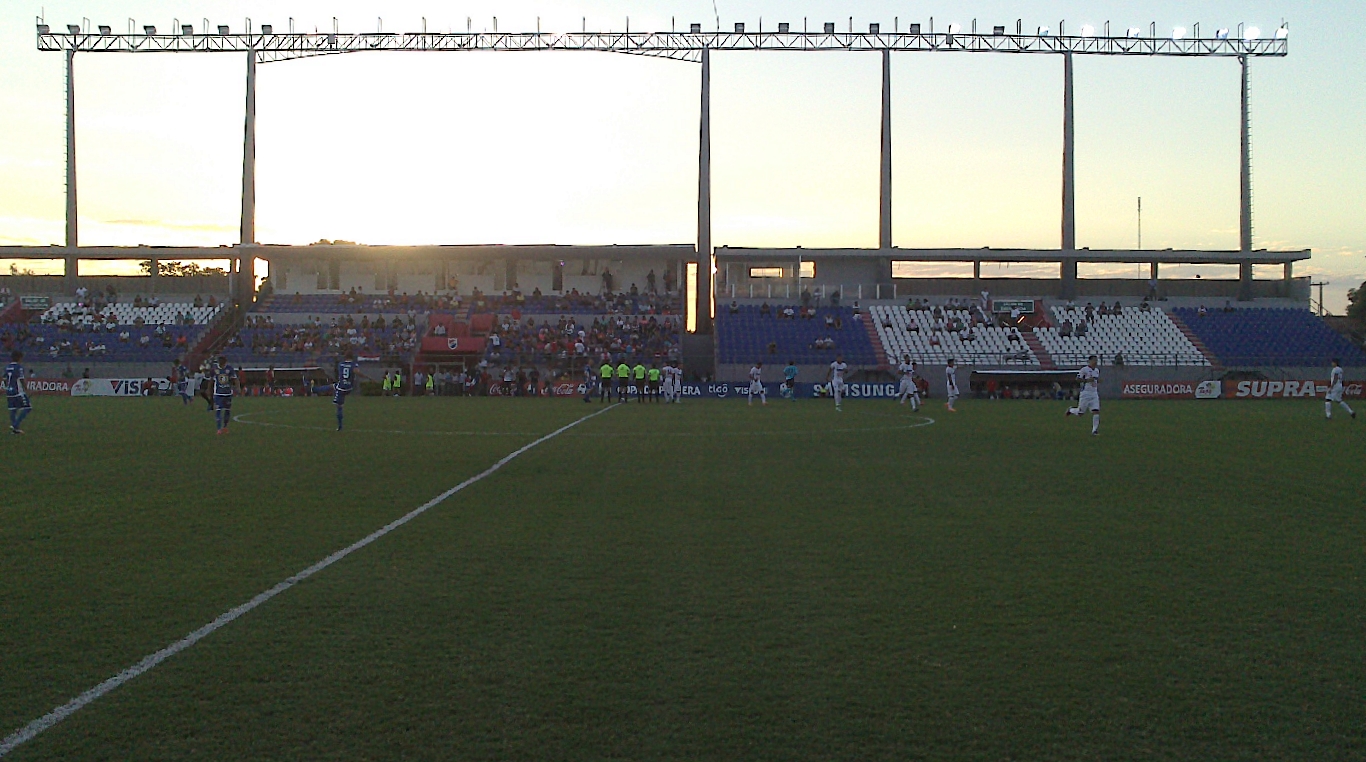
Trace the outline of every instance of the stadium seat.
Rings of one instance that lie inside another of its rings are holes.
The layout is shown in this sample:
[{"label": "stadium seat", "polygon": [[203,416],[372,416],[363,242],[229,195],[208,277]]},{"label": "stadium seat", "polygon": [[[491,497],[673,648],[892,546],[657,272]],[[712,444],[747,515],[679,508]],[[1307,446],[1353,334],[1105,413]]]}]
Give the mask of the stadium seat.
[{"label": "stadium seat", "polygon": [[[733,315],[728,308],[719,309],[716,321],[718,362],[725,364],[745,364],[760,361],[806,364],[828,364],[841,354],[850,365],[877,365],[876,353],[861,315],[849,307],[817,307],[815,319],[785,319],[777,316],[786,305],[773,305],[770,315],[763,315],[759,306],[743,305]],[[812,346],[817,340],[826,338],[834,340],[833,349],[816,349]],[[827,316],[840,319],[840,329],[828,328],[825,321]],[[770,355],[769,344],[776,345],[776,353]]]},{"label": "stadium seat", "polygon": [[965,333],[934,329],[936,325],[955,318],[967,325],[972,321],[969,311],[960,309],[941,309],[942,320],[937,320],[932,310],[912,310],[902,306],[878,306],[869,308],[890,363],[897,364],[903,356],[908,354],[918,363],[943,366],[950,357],[966,365],[1006,365],[1039,366],[1040,362],[1023,339],[1010,341],[1011,330],[993,325],[979,325],[972,328],[973,340],[965,340]]},{"label": "stadium seat", "polygon": [[1211,310],[1202,316],[1198,309],[1180,308],[1174,312],[1226,366],[1286,366],[1307,367],[1327,365],[1335,356],[1346,366],[1366,366],[1366,354],[1322,320],[1307,309],[1274,308],[1239,308],[1231,311]]},{"label": "stadium seat", "polygon": [[[1091,319],[1087,319],[1084,309],[1056,306],[1052,309],[1053,325],[1035,331],[1045,349],[1059,366],[1074,367],[1084,365],[1090,355],[1096,354],[1103,365],[1113,364],[1116,354],[1122,354],[1125,365],[1142,366],[1210,366],[1210,362],[1171,319],[1159,308],[1153,307],[1146,311],[1128,306],[1118,315],[1093,313]],[[1086,323],[1086,336],[1076,336],[1076,326]],[[1064,323],[1070,323],[1072,327],[1067,336],[1062,335]]]}]

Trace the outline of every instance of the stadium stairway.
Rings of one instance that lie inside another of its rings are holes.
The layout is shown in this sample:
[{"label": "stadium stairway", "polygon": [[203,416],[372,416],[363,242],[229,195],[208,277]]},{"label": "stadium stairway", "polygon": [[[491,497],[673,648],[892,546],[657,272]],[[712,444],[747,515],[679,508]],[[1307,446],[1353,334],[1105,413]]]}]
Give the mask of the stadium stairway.
[{"label": "stadium stairway", "polygon": [[208,357],[217,353],[244,325],[245,315],[241,309],[228,307],[221,311],[219,319],[206,330],[200,339],[187,353],[185,363],[189,368],[196,368]]},{"label": "stadium stairway", "polygon": [[1042,370],[1058,370],[1057,366],[1053,359],[1033,330],[1021,331],[1021,335],[1024,339],[1026,343],[1039,361]]},{"label": "stadium stairway", "polygon": [[1212,369],[1220,372],[1224,369],[1219,359],[1203,342],[1200,338],[1175,311],[1168,311],[1167,316],[1171,321],[1192,344],[1210,363]]},{"label": "stadium stairway", "polygon": [[890,369],[891,365],[884,345],[879,335],[871,310],[866,308],[861,311],[863,318],[863,323],[873,347],[878,367],[882,369]]}]

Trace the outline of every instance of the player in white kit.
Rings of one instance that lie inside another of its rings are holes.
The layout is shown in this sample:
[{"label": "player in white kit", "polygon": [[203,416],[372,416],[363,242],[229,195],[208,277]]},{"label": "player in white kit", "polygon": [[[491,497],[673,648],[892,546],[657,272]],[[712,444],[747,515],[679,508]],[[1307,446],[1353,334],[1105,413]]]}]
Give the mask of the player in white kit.
[{"label": "player in white kit", "polygon": [[947,397],[946,408],[951,412],[956,412],[954,405],[960,395],[956,377],[956,360],[952,358],[947,360],[946,371],[946,387]]},{"label": "player in white kit", "polygon": [[1080,416],[1089,410],[1092,414],[1092,435],[1097,435],[1100,423],[1100,400],[1098,390],[1100,375],[1098,368],[1098,358],[1095,354],[1088,357],[1088,364],[1078,371],[1077,378],[1081,385],[1081,389],[1077,406],[1068,409],[1066,415],[1071,416]]},{"label": "player in white kit", "polygon": [[762,362],[758,362],[749,370],[749,386],[747,398],[747,404],[752,405],[753,398],[757,395],[759,396],[763,405],[766,405],[766,390],[762,381]]},{"label": "player in white kit", "polygon": [[827,378],[831,395],[834,399],[836,410],[841,410],[842,399],[845,391],[844,375],[848,368],[841,355],[837,355],[836,361],[831,363]]},{"label": "player in white kit", "polygon": [[1326,418],[1331,419],[1332,415],[1332,407],[1335,402],[1348,412],[1352,419],[1356,419],[1356,414],[1344,399],[1344,372],[1339,360],[1334,358],[1325,405]]},{"label": "player in white kit", "polygon": [[899,390],[899,403],[904,405],[909,398],[913,411],[918,411],[921,402],[919,392],[915,382],[915,377],[917,373],[917,364],[910,359],[910,355],[906,353],[903,357],[903,362],[898,366],[898,370],[901,374]]}]

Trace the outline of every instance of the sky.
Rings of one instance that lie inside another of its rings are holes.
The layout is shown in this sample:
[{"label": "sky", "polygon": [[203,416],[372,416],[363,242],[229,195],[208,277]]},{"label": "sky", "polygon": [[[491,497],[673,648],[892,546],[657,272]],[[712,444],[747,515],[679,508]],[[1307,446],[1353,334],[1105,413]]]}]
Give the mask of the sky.
[{"label": "sky", "polygon": [[[266,64],[258,68],[257,238],[264,243],[306,243],[325,238],[374,243],[686,243],[695,241],[699,66],[685,62],[598,53],[441,54],[365,53]],[[271,23],[277,28],[320,29],[411,31],[484,29],[565,31],[667,29],[698,21],[705,27],[835,21],[838,27],[949,22],[1080,28],[1082,24],[1171,28],[1290,25],[1290,56],[1252,65],[1255,246],[1314,250],[1295,273],[1327,281],[1326,306],[1340,313],[1347,289],[1366,281],[1366,59],[1350,36],[1366,24],[1366,3],[1344,0],[1305,2],[996,2],[912,4],[873,1],[819,2],[652,0],[445,2],[396,1],[197,2],[146,0],[27,3],[5,0],[0,9],[0,244],[61,244],[64,209],[64,57],[36,51],[33,22],[141,25]],[[1060,233],[1062,60],[1055,56],[905,53],[893,56],[894,241],[898,247],[1057,247]],[[876,246],[877,236],[880,60],[875,53],[730,52],[713,55],[713,237],[717,246]],[[245,63],[243,55],[85,55],[75,59],[81,244],[231,245],[238,232]],[[1144,248],[1236,248],[1238,219],[1238,65],[1225,59],[1109,58],[1076,58],[1078,246],[1123,249],[1136,245],[1136,200],[1142,196]]]}]

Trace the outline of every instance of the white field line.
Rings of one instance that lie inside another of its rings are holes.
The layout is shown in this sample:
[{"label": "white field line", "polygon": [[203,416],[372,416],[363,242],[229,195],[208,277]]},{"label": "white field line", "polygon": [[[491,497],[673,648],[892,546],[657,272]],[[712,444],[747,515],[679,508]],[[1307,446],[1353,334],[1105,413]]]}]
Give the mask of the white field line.
[{"label": "white field line", "polygon": [[411,521],[461,491],[490,476],[521,455],[543,443],[617,406],[613,404],[576,420],[510,453],[480,473],[469,478],[408,513],[358,541],[332,554],[259,594],[248,601],[221,614],[211,622],[61,705],[0,741],[0,758],[127,682],[149,671],[163,662],[287,590]]}]

